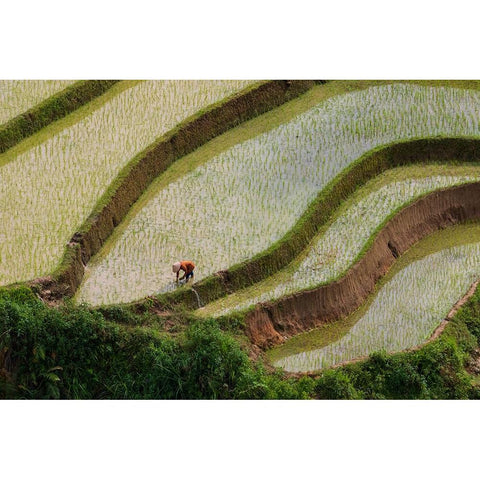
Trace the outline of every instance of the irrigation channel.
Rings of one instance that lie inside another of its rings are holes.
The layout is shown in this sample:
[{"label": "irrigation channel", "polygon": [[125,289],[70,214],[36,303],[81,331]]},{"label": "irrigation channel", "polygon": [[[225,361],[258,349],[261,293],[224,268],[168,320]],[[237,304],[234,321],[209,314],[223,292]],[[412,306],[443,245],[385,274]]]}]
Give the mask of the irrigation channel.
[{"label": "irrigation channel", "polygon": [[310,372],[365,358],[373,352],[383,350],[391,353],[417,347],[429,340],[455,304],[480,277],[480,223],[476,222],[456,226],[441,230],[421,240],[399,258],[387,275],[378,283],[374,292],[360,308],[347,317],[291,338],[283,344],[268,351],[267,356],[271,363],[290,372]]}]

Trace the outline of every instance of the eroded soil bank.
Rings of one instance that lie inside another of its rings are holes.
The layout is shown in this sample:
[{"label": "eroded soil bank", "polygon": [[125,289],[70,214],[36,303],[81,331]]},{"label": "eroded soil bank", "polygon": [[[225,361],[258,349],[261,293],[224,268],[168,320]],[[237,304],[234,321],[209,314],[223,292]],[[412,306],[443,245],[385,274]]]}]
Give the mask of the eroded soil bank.
[{"label": "eroded soil bank", "polygon": [[[267,352],[267,358],[272,363],[289,356],[321,349],[340,340],[351,332],[355,325],[364,318],[383,290],[390,282],[394,281],[396,276],[411,265],[439,252],[453,248],[480,242],[480,222],[470,222],[440,230],[419,241],[395,262],[387,274],[378,281],[374,291],[359,308],[350,315],[337,321],[324,324],[319,327],[292,337]],[[407,349],[408,351],[415,350],[437,338],[443,331],[448,322],[473,293],[479,281],[476,281],[460,299],[454,305],[446,315],[438,318],[437,326],[433,329],[429,339]],[[354,359],[343,363],[352,363],[359,360]],[[385,304],[385,309],[389,308],[389,304]],[[385,326],[383,320],[381,328]],[[362,356],[360,360],[367,358]]]},{"label": "eroded soil bank", "polygon": [[362,258],[338,281],[318,288],[285,297],[276,302],[260,304],[246,317],[246,332],[252,343],[263,349],[281,343],[288,337],[349,315],[358,308],[375,288],[376,283],[389,269],[400,255],[422,238],[440,229],[467,221],[480,219],[480,183],[473,183],[431,193],[403,209],[385,225],[374,240],[372,245]]}]

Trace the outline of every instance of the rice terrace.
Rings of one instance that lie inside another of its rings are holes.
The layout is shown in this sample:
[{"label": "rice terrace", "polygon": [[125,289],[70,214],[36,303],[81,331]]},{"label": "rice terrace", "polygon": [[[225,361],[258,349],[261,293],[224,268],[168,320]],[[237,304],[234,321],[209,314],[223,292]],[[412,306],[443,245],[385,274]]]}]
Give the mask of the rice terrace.
[{"label": "rice terrace", "polygon": [[480,399],[480,81],[292,80],[87,80],[0,80],[0,399]]}]

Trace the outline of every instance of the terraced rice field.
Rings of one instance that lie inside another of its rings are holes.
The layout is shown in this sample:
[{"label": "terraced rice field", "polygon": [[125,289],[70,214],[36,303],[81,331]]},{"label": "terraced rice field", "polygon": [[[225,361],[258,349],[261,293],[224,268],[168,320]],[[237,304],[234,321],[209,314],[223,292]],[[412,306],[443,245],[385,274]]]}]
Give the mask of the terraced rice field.
[{"label": "terraced rice field", "polygon": [[344,275],[359,257],[369,241],[387,220],[397,211],[422,196],[435,190],[480,180],[480,166],[460,166],[436,165],[427,167],[412,166],[393,169],[384,173],[361,188],[344,203],[335,216],[321,231],[312,242],[302,258],[283,271],[258,284],[212,303],[197,311],[200,316],[218,316],[227,315],[233,311],[242,311],[257,303],[277,300],[283,296],[303,290],[314,288],[333,281]]},{"label": "terraced rice field", "polygon": [[127,163],[155,140],[191,115],[252,83],[248,81],[146,81],[137,83],[126,90],[118,86],[117,93],[110,100],[78,122],[70,125],[68,116],[63,121],[66,128],[57,127],[58,132],[14,157],[5,155],[0,155],[0,276],[0,285],[32,279],[52,272],[60,262],[67,242],[87,217],[113,180]]},{"label": "terraced rice field", "polygon": [[69,86],[76,82],[72,80],[2,80],[0,83],[0,125],[19,115]]},{"label": "terraced rice field", "polygon": [[[413,259],[423,248],[437,248],[450,235],[455,237],[455,228],[463,232],[464,241],[475,242],[450,247],[428,255],[403,267],[397,266],[384,281],[383,285],[368,303],[369,305],[353,316],[355,324],[339,338],[318,349],[307,349],[300,353],[284,356],[279,351],[275,356],[274,365],[291,372],[314,371],[344,362],[364,357],[376,351],[384,350],[394,352],[414,347],[426,341],[456,302],[480,276],[480,228],[479,224],[463,227],[457,227],[423,240],[407,254],[402,263],[408,262],[408,255]],[[303,336],[302,343],[308,343],[308,335],[313,336],[315,332]]]},{"label": "terraced rice field", "polygon": [[[480,132],[477,112],[480,105],[480,94],[476,91],[402,84],[393,84],[369,88],[328,99],[283,125],[231,148],[166,186],[160,181],[147,192],[144,207],[125,223],[89,268],[76,299],[95,305],[130,301],[174,288],[170,267],[178,258],[195,258],[197,265],[196,281],[245,260],[264,250],[287,233],[320,191],[345,168],[365,153],[376,147],[407,139],[441,136],[478,137]],[[411,198],[433,187],[438,179],[432,179],[430,185],[398,184],[392,208],[399,204],[403,191]],[[341,264],[333,264],[331,275],[341,270]],[[449,179],[455,184],[469,179]],[[348,246],[354,256],[355,248]]]},{"label": "terraced rice field", "polygon": [[[169,170],[155,181],[89,265],[75,300],[93,305],[123,303],[175,289],[170,264],[181,259],[193,259],[197,265],[196,281],[249,259],[262,252],[284,237],[324,188],[356,160],[374,148],[417,138],[450,137],[480,138],[480,93],[474,90],[397,83],[379,85],[327,98],[294,118],[225,149],[174,176]],[[29,280],[53,272],[61,261],[66,243],[87,218],[119,173],[132,159],[168,131],[193,114],[253,83],[248,81],[147,81],[116,84],[105,101],[86,105],[83,116],[62,118],[51,133],[47,129],[29,138],[24,147],[0,156],[0,285]],[[327,343],[324,337],[319,348],[308,348],[286,355],[271,354],[275,364],[291,372],[316,370],[370,354],[378,349],[397,351],[423,343],[454,303],[480,275],[480,228],[476,227],[475,238],[428,254],[407,265],[401,260],[372,299],[345,323],[341,334]],[[431,191],[480,180],[480,165],[461,164],[453,157],[450,164],[404,167],[388,171],[362,186],[339,208],[310,245],[289,267],[264,281],[213,303],[196,312],[201,316],[219,316],[245,310],[258,303],[328,283],[342,276],[362,254],[370,241],[389,217],[406,205]],[[0,82],[0,124],[69,85],[67,81],[48,84]]]}]

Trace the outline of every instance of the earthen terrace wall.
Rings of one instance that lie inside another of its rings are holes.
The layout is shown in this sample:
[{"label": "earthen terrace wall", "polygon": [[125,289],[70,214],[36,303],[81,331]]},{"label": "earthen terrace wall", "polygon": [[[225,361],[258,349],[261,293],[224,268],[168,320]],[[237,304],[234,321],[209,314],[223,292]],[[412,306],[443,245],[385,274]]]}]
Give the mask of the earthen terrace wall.
[{"label": "earthen terrace wall", "polygon": [[467,221],[480,219],[480,182],[448,188],[431,193],[404,208],[381,229],[370,248],[354,266],[339,280],[318,288],[283,297],[278,301],[259,304],[245,318],[246,332],[253,344],[265,348],[282,342],[288,337],[349,315],[360,306],[374,289],[378,279],[384,275],[399,256],[420,239],[440,229]]}]

